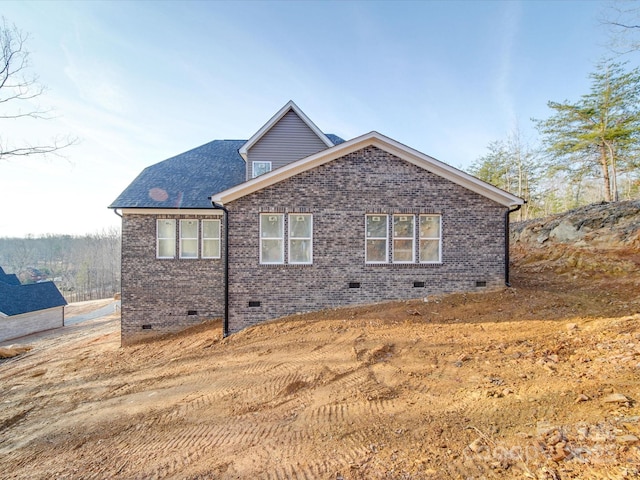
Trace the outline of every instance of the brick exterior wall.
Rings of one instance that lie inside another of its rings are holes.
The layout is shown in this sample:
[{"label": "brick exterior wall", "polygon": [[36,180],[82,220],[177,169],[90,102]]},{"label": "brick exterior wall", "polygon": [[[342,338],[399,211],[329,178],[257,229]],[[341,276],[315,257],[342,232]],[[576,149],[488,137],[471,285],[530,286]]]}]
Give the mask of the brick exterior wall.
[{"label": "brick exterior wall", "polygon": [[[224,310],[223,274],[224,259],[177,259],[179,249],[176,242],[176,259],[156,259],[156,219],[161,218],[175,218],[177,223],[182,219],[220,219],[220,216],[202,215],[152,215],[124,214],[122,221],[122,302],[121,338],[123,346],[163,334],[176,332],[193,325],[209,320],[222,317]],[[224,239],[223,222],[221,222],[221,243]],[[224,243],[220,247],[224,253]]]},{"label": "brick exterior wall", "polygon": [[[229,203],[230,268],[229,332],[233,333],[256,323],[286,315],[334,307],[399,299],[421,298],[430,294],[477,290],[476,281],[486,282],[486,289],[504,286],[504,215],[506,207],[374,147],[368,147]],[[366,213],[405,214],[435,213],[442,215],[442,264],[397,264],[365,265],[365,217]],[[260,212],[313,213],[313,266],[259,265],[259,216]],[[359,282],[362,288],[349,288],[349,282]],[[416,281],[425,283],[424,287],[413,287]],[[260,306],[249,306],[249,302],[260,302]]]}]

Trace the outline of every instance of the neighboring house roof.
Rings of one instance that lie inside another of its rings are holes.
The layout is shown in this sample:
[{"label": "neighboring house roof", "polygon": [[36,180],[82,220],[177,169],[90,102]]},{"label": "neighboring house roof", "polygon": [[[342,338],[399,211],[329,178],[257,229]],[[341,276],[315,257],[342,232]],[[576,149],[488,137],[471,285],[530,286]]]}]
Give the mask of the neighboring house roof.
[{"label": "neighboring house roof", "polygon": [[290,111],[293,111],[320,139],[328,148],[334,146],[334,142],[317,127],[299,108],[293,101],[290,101],[284,106],[248,140],[246,142],[239,150],[240,155],[247,161],[248,150],[254,145],[276,124]]},{"label": "neighboring house roof", "polygon": [[369,146],[376,147],[488,198],[507,207],[524,204],[524,200],[512,194],[498,188],[396,141],[377,132],[373,131],[367,134],[358,137],[294,162],[219,193],[213,195],[212,200],[218,203],[224,204],[277,183],[298,174],[327,163],[348,154]]},{"label": "neighboring house roof", "polygon": [[[145,168],[117,198],[108,208],[145,208],[194,209],[213,208],[208,198],[211,194],[226,190],[241,183],[246,180],[246,163],[237,151],[248,142],[245,140],[216,140]],[[345,141],[333,134],[322,135],[336,145]]]},{"label": "neighboring house roof", "polygon": [[10,316],[67,305],[67,303],[61,293],[53,282],[45,282],[21,285],[11,285],[0,281],[0,313]]},{"label": "neighboring house roof", "polygon": [[109,208],[212,208],[208,198],[212,191],[221,191],[245,181],[246,166],[244,161],[237,151],[246,141],[244,140],[216,140],[148,167],[122,192]]},{"label": "neighboring house roof", "polygon": [[0,268],[0,282],[2,282],[11,285],[20,285],[21,283],[16,274],[6,274],[2,268],[1,266]]}]

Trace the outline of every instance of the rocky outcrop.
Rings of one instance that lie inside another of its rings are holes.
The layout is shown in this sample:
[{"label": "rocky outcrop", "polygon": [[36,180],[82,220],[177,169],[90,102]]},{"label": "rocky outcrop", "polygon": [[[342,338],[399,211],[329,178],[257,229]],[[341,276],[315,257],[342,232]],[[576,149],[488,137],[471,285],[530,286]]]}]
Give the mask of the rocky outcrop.
[{"label": "rocky outcrop", "polygon": [[633,247],[640,248],[640,200],[593,204],[541,219],[537,219],[511,224],[511,239],[512,245],[539,247],[555,244],[571,244],[576,247],[591,247],[601,249]]}]

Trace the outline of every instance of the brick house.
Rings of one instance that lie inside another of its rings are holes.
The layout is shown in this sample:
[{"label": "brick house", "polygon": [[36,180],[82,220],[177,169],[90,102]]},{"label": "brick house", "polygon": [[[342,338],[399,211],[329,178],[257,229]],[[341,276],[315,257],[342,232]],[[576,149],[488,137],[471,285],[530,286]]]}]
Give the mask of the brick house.
[{"label": "brick house", "polygon": [[525,201],[374,131],[347,141],[321,131],[292,101],[288,103],[248,140],[218,140],[146,168],[111,205],[122,217],[122,340],[125,345],[162,333],[174,332],[211,318],[225,317],[225,335],[266,320],[300,312],[388,300],[420,298],[430,294],[496,288],[508,281],[508,215]]},{"label": "brick house", "polygon": [[15,274],[6,274],[0,266],[0,342],[47,330],[64,326],[64,307],[67,303],[55,284],[48,281],[23,285]]}]

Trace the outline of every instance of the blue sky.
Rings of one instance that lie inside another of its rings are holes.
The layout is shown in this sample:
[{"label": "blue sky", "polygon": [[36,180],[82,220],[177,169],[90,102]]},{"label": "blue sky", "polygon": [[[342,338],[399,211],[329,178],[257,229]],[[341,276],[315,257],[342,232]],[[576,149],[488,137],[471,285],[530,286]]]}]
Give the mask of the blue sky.
[{"label": "blue sky", "polygon": [[0,134],[4,139],[43,141],[56,134],[71,134],[81,140],[60,158],[0,161],[0,236],[53,233],[84,234],[119,224],[119,218],[106,208],[144,167],[215,139],[247,139],[291,98],[324,131],[347,139],[375,130],[452,165],[465,168],[485,153],[489,142],[504,138],[516,125],[533,141],[536,136],[529,118],[547,118],[547,101],[576,100],[589,89],[588,75],[596,62],[607,55],[605,29],[598,23],[608,3],[599,1],[354,2],[349,1],[233,2],[20,2],[1,2],[0,14],[29,34],[32,70],[49,90],[39,101],[45,107],[55,107],[56,119],[45,121],[1,121]]}]

